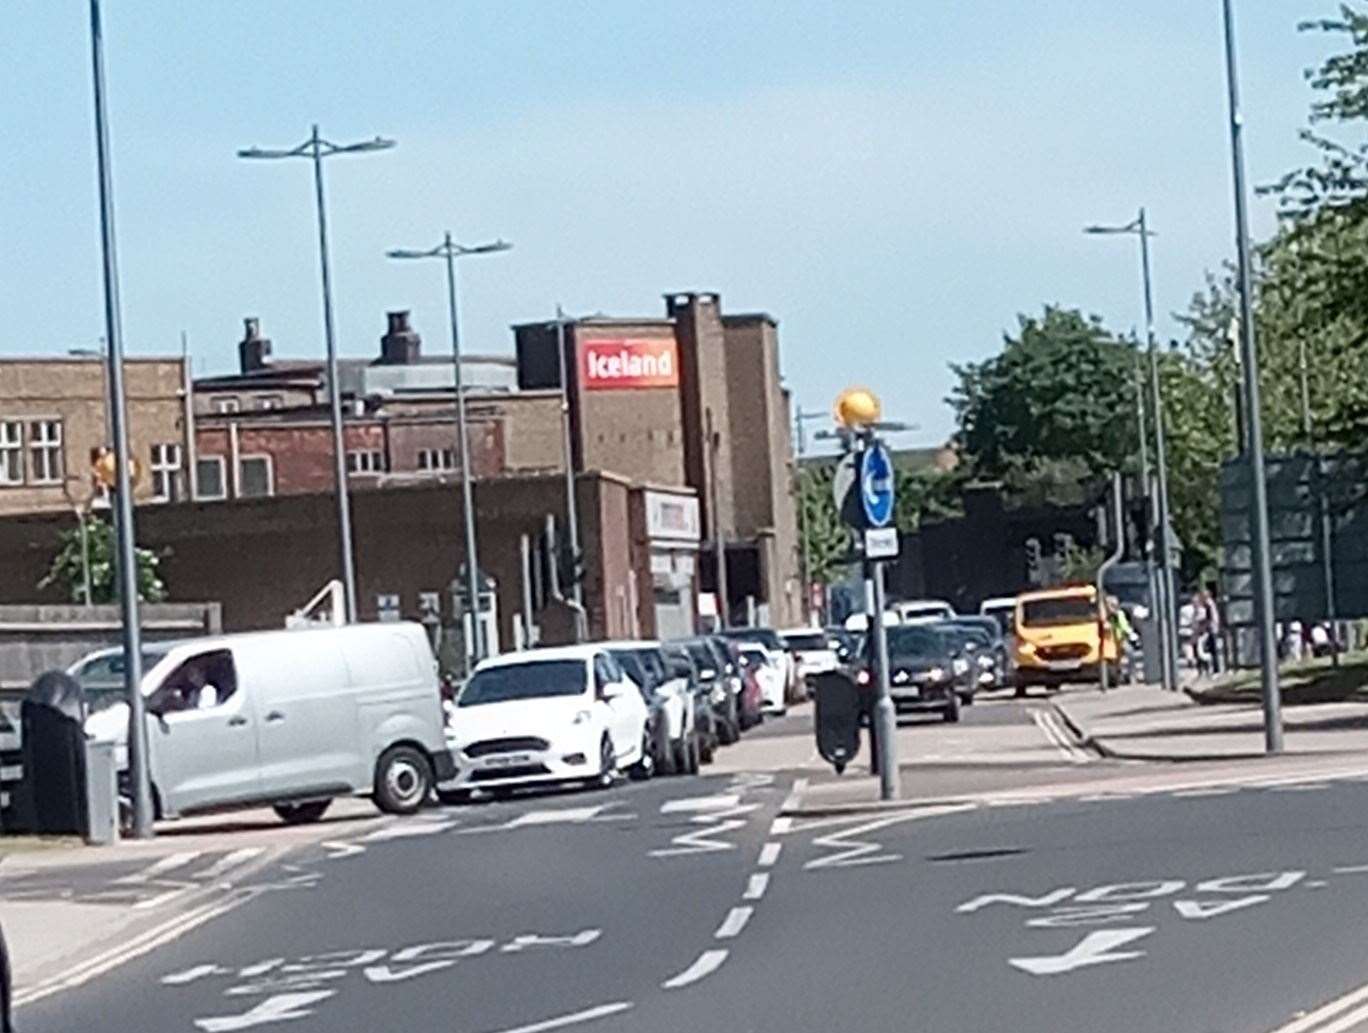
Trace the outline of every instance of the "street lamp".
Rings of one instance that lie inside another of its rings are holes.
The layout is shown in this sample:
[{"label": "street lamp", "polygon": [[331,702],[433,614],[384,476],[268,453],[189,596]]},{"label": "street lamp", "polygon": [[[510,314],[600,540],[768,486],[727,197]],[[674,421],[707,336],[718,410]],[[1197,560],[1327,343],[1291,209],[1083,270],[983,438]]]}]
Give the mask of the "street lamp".
[{"label": "street lamp", "polygon": [[396,145],[394,141],[378,137],[368,141],[345,145],[336,144],[320,138],[318,125],[314,123],[310,138],[294,148],[280,149],[247,148],[237,151],[238,158],[257,160],[307,158],[313,162],[320,257],[328,386],[334,449],[334,476],[338,510],[339,544],[347,621],[355,621],[357,616],[356,581],[355,575],[337,356],[331,291],[323,171],[323,160],[337,155],[363,153],[390,149]]},{"label": "street lamp", "polygon": [[828,418],[830,414],[823,410],[804,411],[799,405],[794,411],[794,445],[795,449],[794,480],[800,542],[800,567],[802,583],[802,595],[801,610],[806,620],[811,618],[811,564],[807,528],[807,521],[803,496],[802,463],[806,450],[805,422]]},{"label": "street lamp", "polygon": [[115,494],[114,505],[117,565],[124,657],[124,688],[129,711],[128,752],[133,814],[131,831],[133,838],[150,838],[153,834],[153,812],[148,763],[145,710],[141,689],[142,663],[133,507],[125,390],[123,378],[123,353],[109,136],[104,94],[103,34],[99,0],[90,0],[92,62],[106,336],[106,371],[109,401],[109,423],[115,455]]},{"label": "street lamp", "polygon": [[[1155,436],[1155,458],[1157,470],[1157,518],[1159,526],[1159,556],[1157,565],[1158,593],[1155,601],[1159,616],[1162,682],[1165,689],[1177,689],[1176,651],[1177,641],[1176,614],[1176,600],[1170,560],[1170,523],[1164,422],[1155,336],[1149,249],[1149,238],[1155,234],[1148,228],[1146,210],[1141,208],[1136,219],[1123,226],[1087,226],[1084,232],[1096,235],[1137,235],[1140,242],[1147,346],[1148,351]],[[1141,438],[1143,450],[1144,435],[1142,427]],[[1146,478],[1144,490],[1148,491],[1148,482]]]},{"label": "street lamp", "polygon": [[1259,636],[1266,753],[1281,753],[1283,743],[1274,616],[1274,601],[1270,561],[1269,527],[1259,392],[1259,375],[1254,338],[1251,266],[1242,135],[1243,118],[1240,104],[1232,0],[1223,0],[1224,35],[1240,298],[1240,348],[1244,383],[1246,440],[1251,483],[1251,555],[1254,586],[1254,606]]},{"label": "street lamp", "polygon": [[457,244],[448,230],[441,244],[427,250],[393,249],[386,252],[388,258],[401,260],[440,258],[445,261],[454,374],[454,385],[457,419],[457,431],[464,513],[466,560],[472,629],[471,648],[473,661],[477,662],[487,654],[481,622],[481,606],[475,516],[461,359],[455,271],[455,258],[510,250],[512,245],[501,240],[472,247]]}]

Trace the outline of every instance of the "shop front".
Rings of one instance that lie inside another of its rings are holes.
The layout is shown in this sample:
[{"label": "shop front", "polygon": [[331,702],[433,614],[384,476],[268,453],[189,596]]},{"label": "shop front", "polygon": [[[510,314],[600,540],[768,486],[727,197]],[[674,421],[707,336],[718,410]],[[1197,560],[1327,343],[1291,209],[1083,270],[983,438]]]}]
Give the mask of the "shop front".
[{"label": "shop front", "polygon": [[633,539],[645,562],[636,566],[643,576],[640,610],[641,626],[645,632],[661,640],[695,633],[695,590],[700,534],[700,517],[698,499],[692,492],[645,488],[634,491],[633,520]]}]

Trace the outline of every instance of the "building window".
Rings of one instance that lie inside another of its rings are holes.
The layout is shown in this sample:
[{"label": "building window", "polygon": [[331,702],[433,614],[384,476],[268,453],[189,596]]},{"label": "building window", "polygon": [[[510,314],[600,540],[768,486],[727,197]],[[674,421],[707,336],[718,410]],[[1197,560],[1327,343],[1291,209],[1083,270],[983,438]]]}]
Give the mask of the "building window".
[{"label": "building window", "polygon": [[426,471],[447,471],[456,469],[455,449],[451,448],[438,449],[425,448],[418,451],[418,469]]},{"label": "building window", "polygon": [[347,470],[351,473],[367,474],[383,472],[384,468],[383,453],[377,449],[362,449],[348,452],[346,458]]},{"label": "building window", "polygon": [[239,461],[239,472],[238,495],[242,498],[267,497],[274,494],[273,470],[270,456],[242,456]]},{"label": "building window", "polygon": [[279,394],[264,394],[256,396],[256,407],[261,410],[268,410],[279,409],[283,407],[283,396]]},{"label": "building window", "polygon": [[179,500],[181,494],[179,489],[182,460],[180,445],[176,443],[152,444],[150,468],[152,481],[153,500],[161,502],[174,502]]},{"label": "building window", "polygon": [[0,421],[0,485],[21,485],[24,480],[23,432],[23,424],[19,421]]},{"label": "building window", "polygon": [[62,451],[62,422],[58,420],[35,420],[28,423],[30,471],[30,482],[37,484],[61,483],[63,476]]},{"label": "building window", "polygon": [[196,470],[198,497],[204,500],[221,500],[227,497],[225,481],[225,460],[223,456],[202,456],[197,459]]},{"label": "building window", "polygon": [[240,404],[239,399],[235,396],[221,396],[211,399],[211,408],[214,413],[233,413],[240,411]]}]

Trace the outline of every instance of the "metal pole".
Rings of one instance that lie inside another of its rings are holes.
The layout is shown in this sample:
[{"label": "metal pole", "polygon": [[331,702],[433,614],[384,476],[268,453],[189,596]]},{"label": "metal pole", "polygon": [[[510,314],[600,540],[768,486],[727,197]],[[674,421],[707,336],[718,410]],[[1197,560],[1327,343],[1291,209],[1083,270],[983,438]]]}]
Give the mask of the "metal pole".
[{"label": "metal pole", "polygon": [[707,409],[705,422],[706,426],[711,529],[714,540],[718,618],[720,628],[727,629],[729,621],[728,591],[725,544],[720,520],[716,464],[717,439],[713,427],[712,410]]},{"label": "metal pole", "polygon": [[531,574],[532,567],[530,538],[528,534],[522,534],[519,539],[520,555],[522,617],[524,636],[523,648],[530,648],[535,645],[533,631],[533,610]]},{"label": "metal pole", "polygon": [[[561,388],[561,405],[567,515],[567,533],[572,554],[578,560],[580,546],[574,461],[573,456],[569,382],[566,358],[565,315],[559,303],[556,310],[557,324],[557,350]],[[582,603],[582,588],[578,579],[571,587],[572,598],[578,603]]]},{"label": "metal pole", "polygon": [[328,386],[334,453],[334,475],[338,514],[339,545],[347,622],[357,620],[357,598],[340,387],[330,277],[323,175],[322,148],[318,126],[314,123],[310,143],[314,172],[320,255]]},{"label": "metal pole", "polygon": [[1137,418],[1139,441],[1140,476],[1143,491],[1148,493],[1150,476],[1148,454],[1147,429],[1145,413],[1144,388],[1144,377],[1141,359],[1137,346],[1135,360],[1135,379]]},{"label": "metal pole", "polygon": [[[1111,633],[1107,619],[1107,607],[1105,591],[1105,577],[1108,571],[1120,561],[1125,552],[1125,542],[1122,499],[1123,488],[1121,475],[1118,471],[1112,478],[1113,515],[1116,538],[1112,552],[1099,567],[1096,579],[1096,589],[1099,612],[1099,671],[1101,691],[1107,692],[1109,671],[1105,659],[1105,637]],[[1118,671],[1120,658],[1118,654]]]},{"label": "metal pole", "polygon": [[1164,603],[1160,616],[1166,632],[1162,655],[1163,688],[1175,691],[1178,687],[1177,662],[1176,591],[1172,572],[1169,534],[1170,522],[1167,479],[1166,446],[1158,360],[1155,336],[1146,210],[1142,206],[1138,218],[1141,247],[1147,341],[1149,356],[1155,442],[1155,459],[1157,471],[1157,514],[1159,526],[1159,555],[1157,567]]},{"label": "metal pole", "polygon": [[1270,560],[1270,543],[1257,359],[1254,338],[1251,264],[1242,137],[1243,117],[1240,107],[1232,0],[1223,0],[1224,32],[1240,295],[1241,352],[1246,402],[1247,439],[1251,484],[1251,529],[1256,621],[1259,633],[1266,753],[1280,753],[1283,745],[1279,680],[1274,622],[1274,600]]},{"label": "metal pole", "polygon": [[93,79],[107,349],[110,419],[116,463],[114,510],[125,673],[124,685],[129,711],[128,756],[133,808],[132,837],[141,839],[153,836],[153,812],[148,765],[145,708],[141,689],[142,669],[134,521],[129,466],[130,461],[123,375],[123,356],[108,129],[104,95],[103,39],[99,0],[90,0]]},{"label": "metal pole", "polygon": [[464,515],[467,574],[472,623],[472,635],[471,644],[473,661],[477,663],[486,655],[484,630],[481,623],[482,605],[480,590],[476,535],[476,526],[460,351],[455,276],[455,253],[451,233],[447,230],[444,240],[454,373],[454,383],[457,419],[457,431]]},{"label": "metal pole", "polygon": [[883,562],[872,561],[873,611],[870,616],[874,647],[874,656],[877,669],[876,696],[874,719],[877,725],[876,746],[878,753],[878,771],[880,779],[880,799],[895,800],[900,797],[900,781],[896,745],[896,711],[890,695],[890,686],[886,630],[883,619],[885,594]]},{"label": "metal pole", "polygon": [[[1332,666],[1339,667],[1339,643],[1333,562],[1333,533],[1329,509],[1328,490],[1324,457],[1315,455],[1323,576],[1325,595],[1326,619],[1330,626]],[[1313,430],[1310,407],[1309,370],[1305,339],[1298,339],[1302,416],[1302,429],[1307,450],[1314,453]]]},{"label": "metal pole", "polygon": [[88,527],[86,514],[78,508],[75,515],[78,517],[81,540],[83,588],[84,605],[88,607],[92,605],[92,586],[90,568]]},{"label": "metal pole", "polygon": [[806,622],[811,620],[811,587],[810,550],[808,538],[806,509],[803,490],[803,482],[801,462],[805,452],[805,439],[802,408],[798,407],[795,413],[795,434],[796,456],[794,467],[794,476],[795,492],[798,514],[798,530],[800,538],[800,568],[802,587],[801,612]]}]

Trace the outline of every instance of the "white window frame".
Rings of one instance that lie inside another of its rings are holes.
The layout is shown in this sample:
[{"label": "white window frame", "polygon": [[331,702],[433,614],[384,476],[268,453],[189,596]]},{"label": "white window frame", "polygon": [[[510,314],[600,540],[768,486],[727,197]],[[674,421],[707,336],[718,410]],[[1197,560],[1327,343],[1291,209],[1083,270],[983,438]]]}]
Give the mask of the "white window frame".
[{"label": "white window frame", "polygon": [[[159,502],[169,502],[178,497],[177,482],[183,467],[183,458],[181,444],[174,442],[151,444],[150,449],[150,459],[149,468],[153,490],[152,501]],[[168,455],[174,456],[174,462],[167,460]]]},{"label": "white window frame", "polygon": [[206,455],[202,454],[197,457],[197,463],[212,463],[218,467],[220,492],[216,494],[207,493],[204,489],[204,480],[197,467],[196,474],[196,482],[200,489],[196,497],[196,501],[216,501],[228,499],[228,489],[226,463],[226,456],[219,454]]},{"label": "white window frame", "polygon": [[211,398],[211,408],[212,412],[222,414],[239,412],[241,407],[240,399],[236,396],[219,396]]},{"label": "white window frame", "polygon": [[[54,416],[26,417],[26,429],[29,477],[28,483],[34,485],[57,485],[64,482],[64,428],[62,418]],[[56,427],[55,439],[48,438],[45,431],[50,427]],[[48,459],[40,464],[37,457],[42,452]],[[35,435],[36,428],[43,428],[43,434]],[[56,471],[51,469],[54,455]],[[39,476],[40,468],[44,470],[43,476]]]},{"label": "white window frame", "polygon": [[362,448],[348,451],[346,457],[347,470],[349,474],[367,475],[383,473],[385,464],[382,450],[375,448]]},{"label": "white window frame", "polygon": [[[273,497],[276,493],[276,487],[273,458],[269,453],[245,453],[238,456],[236,475],[234,480],[235,498],[258,498]],[[260,459],[266,463],[267,489],[265,495],[255,495],[247,496],[242,493],[242,474],[244,462]]]},{"label": "white window frame", "polygon": [[[25,452],[25,422],[21,419],[0,419],[0,487],[22,486],[25,482],[25,473],[27,466]],[[12,439],[9,435],[11,430],[17,432],[17,437]]]},{"label": "white window frame", "polygon": [[454,447],[441,447],[437,448],[419,448],[418,453],[418,466],[421,471],[437,473],[450,472],[456,470],[456,451]]}]

